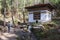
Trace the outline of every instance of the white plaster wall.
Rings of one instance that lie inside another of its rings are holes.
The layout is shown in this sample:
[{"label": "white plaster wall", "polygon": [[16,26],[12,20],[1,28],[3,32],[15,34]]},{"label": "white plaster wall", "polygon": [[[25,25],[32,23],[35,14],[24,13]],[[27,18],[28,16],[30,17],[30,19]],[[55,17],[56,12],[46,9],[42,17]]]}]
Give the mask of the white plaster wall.
[{"label": "white plaster wall", "polygon": [[[51,21],[51,12],[50,14],[48,10],[42,10],[38,12],[41,12],[40,17],[41,15],[41,19],[37,21],[39,22],[44,22]],[[31,12],[28,14],[29,18],[29,22],[36,22],[36,20],[33,19],[33,12]],[[43,12],[46,11],[46,13]]]},{"label": "white plaster wall", "polygon": [[47,12],[47,19],[45,20],[50,21],[51,21],[51,13],[48,14]]},{"label": "white plaster wall", "polygon": [[46,13],[41,13],[41,22],[45,22],[47,17]]},{"label": "white plaster wall", "polygon": [[41,22],[44,22],[51,21],[51,14],[47,13],[42,13],[41,16]]},{"label": "white plaster wall", "polygon": [[28,17],[29,15],[29,20],[27,21],[31,22],[35,22],[35,20],[33,18],[33,14],[29,14]]}]

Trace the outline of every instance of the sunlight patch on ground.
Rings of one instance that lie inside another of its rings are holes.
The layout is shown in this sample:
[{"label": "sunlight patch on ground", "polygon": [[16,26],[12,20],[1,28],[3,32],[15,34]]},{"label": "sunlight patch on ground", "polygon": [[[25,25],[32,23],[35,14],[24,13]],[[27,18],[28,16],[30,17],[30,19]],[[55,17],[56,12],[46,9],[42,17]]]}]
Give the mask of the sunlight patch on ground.
[{"label": "sunlight patch on ground", "polygon": [[9,37],[17,37],[17,35],[15,34],[7,33],[3,33],[4,36]]},{"label": "sunlight patch on ground", "polygon": [[19,37],[15,34],[7,33],[2,33],[4,34],[0,35],[0,38],[3,40],[10,40],[8,39],[13,37],[13,39],[14,40],[14,38]]},{"label": "sunlight patch on ground", "polygon": [[4,36],[0,36],[1,39],[3,40],[7,40],[9,39]]}]

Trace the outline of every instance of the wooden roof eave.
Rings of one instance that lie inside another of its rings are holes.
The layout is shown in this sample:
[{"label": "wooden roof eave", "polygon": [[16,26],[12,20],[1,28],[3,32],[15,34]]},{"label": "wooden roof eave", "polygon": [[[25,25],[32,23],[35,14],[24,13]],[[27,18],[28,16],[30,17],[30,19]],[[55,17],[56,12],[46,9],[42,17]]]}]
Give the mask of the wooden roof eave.
[{"label": "wooden roof eave", "polygon": [[32,9],[44,7],[48,7],[50,9],[55,9],[52,5],[48,4],[37,4],[39,5],[28,6],[30,7],[26,7],[24,8],[28,10],[28,11]]}]

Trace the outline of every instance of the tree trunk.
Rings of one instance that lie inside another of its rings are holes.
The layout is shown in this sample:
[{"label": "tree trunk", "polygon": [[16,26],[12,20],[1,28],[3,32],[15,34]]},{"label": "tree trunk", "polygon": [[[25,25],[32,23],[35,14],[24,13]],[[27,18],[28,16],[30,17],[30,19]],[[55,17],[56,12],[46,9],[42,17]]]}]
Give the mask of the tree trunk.
[{"label": "tree trunk", "polygon": [[23,11],[23,23],[25,23],[25,15]]},{"label": "tree trunk", "polygon": [[14,14],[13,5],[13,1],[15,0],[11,0],[11,15],[13,26],[14,28],[14,21],[13,14],[14,16],[13,12]]},{"label": "tree trunk", "polygon": [[6,8],[4,8],[4,28],[6,26],[6,22],[5,17],[6,19]]},{"label": "tree trunk", "polygon": [[3,17],[4,24],[4,28],[6,25],[6,20],[5,22],[6,14],[7,11],[6,10],[8,6],[7,5],[6,0],[2,0],[1,6],[2,5],[1,13],[3,14],[4,18]]}]

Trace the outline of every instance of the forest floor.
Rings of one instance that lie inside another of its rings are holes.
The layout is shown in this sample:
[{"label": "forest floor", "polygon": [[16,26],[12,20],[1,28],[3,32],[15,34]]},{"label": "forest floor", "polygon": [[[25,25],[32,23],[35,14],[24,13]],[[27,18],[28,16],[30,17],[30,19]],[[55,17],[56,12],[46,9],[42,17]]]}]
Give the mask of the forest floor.
[{"label": "forest floor", "polygon": [[26,31],[26,32],[21,29],[17,28],[12,28],[11,26],[11,29],[9,33],[7,32],[0,34],[0,40],[37,40],[33,34],[31,33],[30,35],[30,33]]}]

